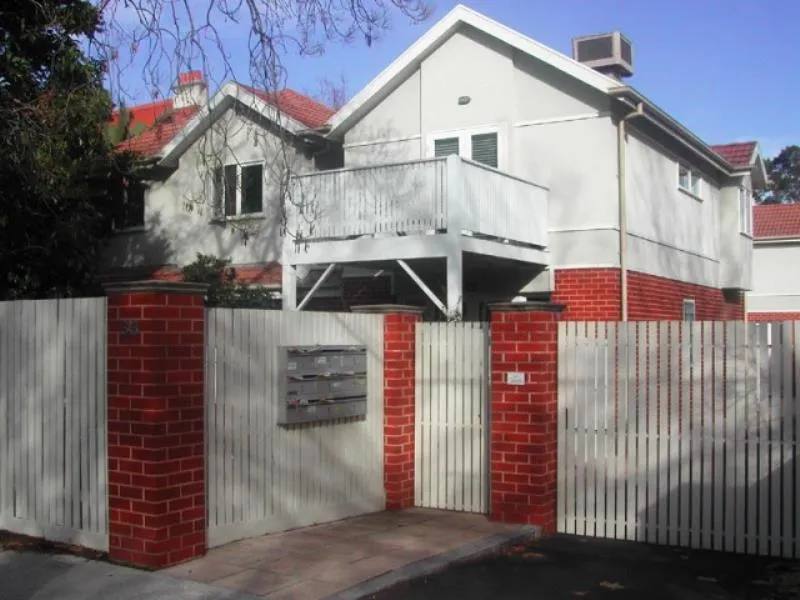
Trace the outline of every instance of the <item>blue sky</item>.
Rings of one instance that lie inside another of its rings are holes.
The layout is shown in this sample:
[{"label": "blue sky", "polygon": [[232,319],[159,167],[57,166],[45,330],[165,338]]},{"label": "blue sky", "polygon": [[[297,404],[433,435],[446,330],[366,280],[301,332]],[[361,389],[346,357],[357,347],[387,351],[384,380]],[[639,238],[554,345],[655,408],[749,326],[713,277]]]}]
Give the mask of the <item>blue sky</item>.
[{"label": "blue sky", "polygon": [[[636,74],[627,81],[709,143],[757,139],[766,155],[771,157],[787,144],[800,143],[800,118],[796,115],[800,90],[800,46],[794,42],[800,17],[800,0],[675,0],[667,2],[654,0],[466,0],[462,3],[568,55],[572,36],[619,29],[633,41]],[[323,56],[299,58],[288,55],[284,61],[289,73],[289,85],[305,92],[316,88],[321,77],[346,78],[350,94],[357,92],[457,2],[450,0],[434,0],[434,14],[428,22],[412,25],[401,15],[395,13],[391,28],[378,43],[369,48],[360,40],[346,46],[329,46]],[[233,62],[246,67],[246,56],[233,56]]]}]

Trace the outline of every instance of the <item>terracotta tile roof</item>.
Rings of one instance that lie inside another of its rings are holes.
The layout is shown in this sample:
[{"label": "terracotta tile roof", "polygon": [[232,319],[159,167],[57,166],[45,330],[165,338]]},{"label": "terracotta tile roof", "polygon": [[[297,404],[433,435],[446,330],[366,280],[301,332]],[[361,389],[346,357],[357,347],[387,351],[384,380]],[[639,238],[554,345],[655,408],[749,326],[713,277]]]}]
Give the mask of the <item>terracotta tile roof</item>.
[{"label": "terracotta tile roof", "polygon": [[[130,118],[129,129],[133,130],[140,124],[147,128],[136,136],[119,144],[117,148],[138,153],[145,156],[153,156],[159,153],[180,131],[201,108],[195,107],[173,109],[173,103],[170,99],[129,107]],[[324,124],[335,111],[296,91],[289,89],[276,93],[271,93],[246,86],[241,86],[282,111],[295,120],[310,128],[317,128]],[[188,80],[195,81],[199,72],[191,72],[180,76]],[[116,124],[120,117],[119,110],[112,114],[111,124]]]},{"label": "terracotta tile roof", "polygon": [[755,141],[717,145],[712,145],[711,148],[718,154],[735,167],[741,167],[750,165],[754,150],[757,144]]},{"label": "terracotta tile roof", "polygon": [[116,148],[133,152],[145,156],[153,156],[157,154],[179,133],[193,116],[199,111],[199,107],[193,106],[173,110],[170,103],[169,108],[155,118],[148,129],[136,136],[119,144]]},{"label": "terracotta tile roof", "polygon": [[794,237],[800,238],[800,204],[762,204],[754,207],[753,222],[755,239],[762,239]]},{"label": "terracotta tile roof", "polygon": [[325,124],[330,117],[335,113],[333,109],[318,102],[307,96],[288,88],[276,93],[268,92],[247,86],[241,86],[286,114],[293,119],[310,128],[317,128]]}]

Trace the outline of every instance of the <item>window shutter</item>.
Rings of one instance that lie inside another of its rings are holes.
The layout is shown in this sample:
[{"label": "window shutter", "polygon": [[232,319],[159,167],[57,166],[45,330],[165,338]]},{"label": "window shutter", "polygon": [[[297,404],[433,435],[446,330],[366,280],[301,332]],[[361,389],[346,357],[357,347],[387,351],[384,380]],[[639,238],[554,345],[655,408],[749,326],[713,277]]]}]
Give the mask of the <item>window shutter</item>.
[{"label": "window shutter", "polygon": [[459,155],[459,138],[455,137],[450,138],[445,138],[434,140],[434,153],[435,157],[445,157],[452,154]]},{"label": "window shutter", "polygon": [[242,168],[242,205],[241,210],[242,214],[260,213],[263,209],[263,174],[262,165],[250,165]]},{"label": "window shutter", "polygon": [[224,169],[224,180],[225,216],[232,216],[236,214],[237,176],[237,165],[227,165]]},{"label": "window shutter", "polygon": [[471,139],[472,151],[472,160],[482,163],[495,168],[498,168],[498,142],[496,133],[474,134]]}]

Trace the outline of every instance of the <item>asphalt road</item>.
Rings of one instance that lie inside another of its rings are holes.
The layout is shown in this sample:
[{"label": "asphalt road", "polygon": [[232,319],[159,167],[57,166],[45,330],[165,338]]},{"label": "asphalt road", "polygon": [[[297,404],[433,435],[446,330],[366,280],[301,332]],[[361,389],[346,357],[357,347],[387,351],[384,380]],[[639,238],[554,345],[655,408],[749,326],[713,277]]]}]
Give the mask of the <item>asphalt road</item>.
[{"label": "asphalt road", "polygon": [[437,574],[396,586],[371,596],[371,600],[442,600],[448,598],[463,600],[552,600],[589,598],[668,600],[714,599],[719,600],[758,600],[800,598],[800,562],[711,552],[694,551],[635,543],[561,536],[537,540],[473,561],[455,565]]}]

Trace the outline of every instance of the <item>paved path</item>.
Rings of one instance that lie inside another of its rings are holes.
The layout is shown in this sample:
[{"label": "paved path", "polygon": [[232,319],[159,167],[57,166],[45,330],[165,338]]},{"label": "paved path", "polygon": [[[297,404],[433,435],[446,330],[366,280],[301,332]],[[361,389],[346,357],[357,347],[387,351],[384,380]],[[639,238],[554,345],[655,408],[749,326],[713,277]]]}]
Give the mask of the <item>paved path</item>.
[{"label": "paved path", "polygon": [[180,580],[157,573],[136,570],[103,562],[93,561],[66,555],[54,555],[30,552],[0,551],[0,599],[5,600],[158,600],[162,599],[179,600],[255,600],[254,596],[212,587],[199,583]]}]

